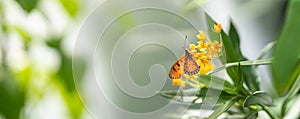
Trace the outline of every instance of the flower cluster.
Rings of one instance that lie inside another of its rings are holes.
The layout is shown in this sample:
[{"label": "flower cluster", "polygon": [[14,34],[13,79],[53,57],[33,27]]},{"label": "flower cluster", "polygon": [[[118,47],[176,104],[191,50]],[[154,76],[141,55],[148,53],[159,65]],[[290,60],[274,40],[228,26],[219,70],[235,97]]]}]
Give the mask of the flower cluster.
[{"label": "flower cluster", "polygon": [[[193,56],[195,61],[197,61],[197,62],[200,67],[200,71],[195,75],[188,75],[184,74],[183,76],[187,79],[191,79],[189,80],[193,82],[184,82],[180,79],[173,79],[173,80],[172,84],[175,86],[185,86],[185,83],[189,83],[192,87],[199,86],[199,83],[196,81],[195,80],[199,74],[204,75],[208,72],[212,70],[213,68],[214,67],[212,62],[211,61],[212,58],[215,58],[219,56],[222,50],[222,43],[218,42],[217,39],[213,39],[213,41],[209,40],[206,36],[206,33],[203,31],[199,31],[199,35],[198,33],[196,36],[200,41],[195,44],[190,44],[189,47],[190,52]],[[220,24],[215,24],[213,28],[213,30],[214,32],[219,34],[221,32],[222,28]]]}]

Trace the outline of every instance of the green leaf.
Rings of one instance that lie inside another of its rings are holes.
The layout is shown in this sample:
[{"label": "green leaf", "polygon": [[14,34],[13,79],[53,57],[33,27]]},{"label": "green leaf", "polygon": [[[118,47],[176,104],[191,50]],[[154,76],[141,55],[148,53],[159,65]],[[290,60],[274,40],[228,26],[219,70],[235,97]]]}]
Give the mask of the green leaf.
[{"label": "green leaf", "polygon": [[272,97],[268,94],[264,92],[259,91],[257,92],[256,92],[252,95],[247,97],[244,102],[243,105],[245,107],[247,107],[253,105],[263,105],[272,106],[273,104],[273,102]]},{"label": "green leaf", "polygon": [[300,0],[290,0],[288,6],[287,16],[286,17],[283,29],[280,35],[278,42],[277,47],[274,54],[275,54],[273,66],[273,76],[274,78],[273,83],[276,90],[279,95],[282,95],[288,91],[291,87],[291,86],[295,81],[300,72],[300,60],[300,50],[299,43],[300,45],[300,40],[296,39],[300,37],[300,34],[297,32],[300,31],[300,17],[298,13],[299,13],[300,9]]},{"label": "green leaf", "polygon": [[80,3],[79,2],[81,1],[77,0],[60,0],[60,2],[67,13],[72,17],[76,17],[79,11],[80,7]]},{"label": "green leaf", "polygon": [[230,24],[229,35],[231,41],[232,47],[233,47],[240,58],[240,60],[246,60],[246,59],[242,54],[240,50],[240,38],[237,30],[235,26],[231,20]]},{"label": "green leaf", "polygon": [[36,9],[36,7],[38,4],[39,0],[16,0],[16,1],[22,8],[24,10],[28,13],[30,13],[35,7]]},{"label": "green leaf", "polygon": [[231,94],[237,94],[237,92],[235,92],[235,87],[226,80],[216,76],[208,75],[201,75],[198,77],[198,81],[203,84],[205,85],[205,87],[218,90],[223,90],[228,93]]},{"label": "green leaf", "polygon": [[229,109],[238,99],[238,97],[234,97],[229,100],[223,105],[222,105],[215,110],[208,118],[209,119],[215,119],[221,115],[223,113]]},{"label": "green leaf", "polygon": [[273,119],[279,119],[277,115],[274,113],[272,109],[267,106],[263,105],[260,105],[265,112]]}]

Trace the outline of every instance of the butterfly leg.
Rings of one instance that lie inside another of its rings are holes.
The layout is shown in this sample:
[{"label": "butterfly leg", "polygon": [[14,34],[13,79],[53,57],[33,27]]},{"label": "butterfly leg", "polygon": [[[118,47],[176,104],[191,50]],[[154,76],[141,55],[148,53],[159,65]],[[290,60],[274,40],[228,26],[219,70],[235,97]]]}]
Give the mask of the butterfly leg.
[{"label": "butterfly leg", "polygon": [[182,102],[184,102],[183,97],[183,90],[184,86],[181,85],[179,89],[180,91],[180,98]]},{"label": "butterfly leg", "polygon": [[184,80],[180,86],[179,88],[181,101],[184,102],[184,88],[188,80],[184,79],[182,75],[181,78],[183,80]]}]

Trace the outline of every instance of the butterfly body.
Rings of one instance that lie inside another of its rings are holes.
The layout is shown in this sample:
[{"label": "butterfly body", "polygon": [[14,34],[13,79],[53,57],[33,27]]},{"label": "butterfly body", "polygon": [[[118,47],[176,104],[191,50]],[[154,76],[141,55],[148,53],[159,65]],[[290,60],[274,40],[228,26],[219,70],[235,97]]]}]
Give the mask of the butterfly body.
[{"label": "butterfly body", "polygon": [[190,75],[194,75],[198,73],[200,69],[200,67],[196,61],[194,59],[193,55],[187,50],[185,50],[185,54],[178,59],[171,68],[170,70],[169,77],[173,79],[177,79],[181,77],[184,74]]}]

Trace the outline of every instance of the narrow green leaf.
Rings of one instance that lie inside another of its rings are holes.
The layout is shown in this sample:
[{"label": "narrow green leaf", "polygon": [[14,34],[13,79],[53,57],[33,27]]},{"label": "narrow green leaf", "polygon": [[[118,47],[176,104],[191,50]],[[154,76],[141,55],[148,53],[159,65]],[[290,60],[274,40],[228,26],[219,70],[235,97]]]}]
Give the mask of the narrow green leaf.
[{"label": "narrow green leaf", "polygon": [[243,76],[244,73],[240,64],[240,62],[238,66],[239,80],[237,82],[237,90],[240,91],[240,94],[248,95],[250,93],[244,88],[243,83],[244,85],[244,74]]},{"label": "narrow green leaf", "polygon": [[24,10],[29,13],[35,8],[36,8],[36,7],[38,4],[39,0],[16,0],[16,1],[22,8]]},{"label": "narrow green leaf", "polygon": [[199,93],[199,94],[195,96],[200,97],[203,99],[201,103],[203,104],[212,105],[221,105],[225,103],[227,101],[236,96],[233,94],[228,93],[223,90],[219,90],[210,88],[202,88]]},{"label": "narrow green leaf", "polygon": [[258,91],[260,92],[256,92],[252,95],[247,97],[244,102],[243,105],[245,107],[247,107],[253,105],[265,105],[269,106],[273,105],[273,101],[271,96],[268,94],[264,92]]},{"label": "narrow green leaf", "polygon": [[273,112],[273,110],[269,108],[269,107],[264,105],[260,105],[265,112],[267,112],[268,115],[273,119],[279,119],[277,115]]},{"label": "narrow green leaf", "polygon": [[258,60],[263,58],[277,43],[277,41],[273,41],[269,43],[262,49],[262,50],[257,59],[258,59]]},{"label": "narrow green leaf", "polygon": [[232,21],[230,23],[229,36],[231,40],[232,46],[240,57],[241,60],[246,60],[246,59],[242,54],[240,50],[240,38],[237,30],[235,26]]},{"label": "narrow green leaf", "polygon": [[[200,103],[202,104],[215,104],[216,99],[217,101],[217,105],[222,104],[224,104],[224,102],[229,100],[236,95],[230,94],[222,90],[220,90],[209,88],[202,88],[200,89],[189,89],[183,90],[183,92],[182,96],[185,97],[195,97],[194,101],[190,102],[184,102],[187,103],[194,103],[199,99],[207,99],[204,101]],[[170,99],[181,102],[183,101],[180,98],[180,92],[177,91],[179,90],[172,90],[170,91],[162,91],[161,90],[160,95],[168,99]],[[209,102],[212,101],[214,102]]]},{"label": "narrow green leaf", "polygon": [[246,115],[243,119],[257,119],[258,115],[258,111],[252,111]]},{"label": "narrow green leaf", "polygon": [[201,75],[198,77],[198,81],[203,84],[208,88],[219,90],[223,90],[228,93],[231,94],[238,94],[235,91],[235,87],[226,80],[216,76],[208,75]]},{"label": "narrow green leaf", "polygon": [[286,18],[283,29],[280,35],[278,42],[277,47],[274,54],[275,54],[273,66],[273,76],[274,78],[273,83],[276,90],[279,95],[282,95],[288,91],[291,87],[291,86],[295,81],[300,72],[300,70],[296,70],[298,66],[299,68],[300,62],[300,50],[299,43],[300,45],[300,40],[296,39],[300,37],[300,34],[297,32],[300,31],[300,17],[298,13],[299,13],[300,9],[300,0],[290,0],[288,5],[288,9]]},{"label": "narrow green leaf", "polygon": [[[281,116],[282,118],[285,114],[287,109],[286,109],[288,104],[293,97],[297,94],[298,91],[300,91],[300,75],[298,75],[298,77],[295,82],[292,86],[287,95],[287,97],[282,105],[281,110]],[[298,68],[300,69],[300,65]]]},{"label": "narrow green leaf", "polygon": [[221,114],[228,110],[238,99],[238,97],[234,97],[229,100],[223,105],[222,105],[215,110],[208,118],[209,119],[214,119],[218,118]]}]

